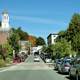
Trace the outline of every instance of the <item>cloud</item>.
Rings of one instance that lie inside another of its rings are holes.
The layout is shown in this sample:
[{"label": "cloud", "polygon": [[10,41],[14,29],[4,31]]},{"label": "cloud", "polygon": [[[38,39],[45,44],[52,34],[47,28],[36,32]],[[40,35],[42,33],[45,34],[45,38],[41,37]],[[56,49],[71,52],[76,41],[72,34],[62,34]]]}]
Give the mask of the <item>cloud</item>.
[{"label": "cloud", "polygon": [[23,16],[11,16],[12,19],[19,20],[26,21],[30,22],[35,23],[48,24],[52,24],[63,25],[61,24],[66,25],[66,23],[62,21],[54,20],[50,19],[46,19],[37,17],[33,17]]}]

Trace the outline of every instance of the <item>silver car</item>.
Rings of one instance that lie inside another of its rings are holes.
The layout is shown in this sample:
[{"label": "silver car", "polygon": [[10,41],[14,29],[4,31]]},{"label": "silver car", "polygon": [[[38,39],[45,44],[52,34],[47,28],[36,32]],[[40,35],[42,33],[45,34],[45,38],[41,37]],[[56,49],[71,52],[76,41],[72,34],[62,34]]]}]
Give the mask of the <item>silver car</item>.
[{"label": "silver car", "polygon": [[70,68],[70,63],[71,59],[64,59],[60,65],[58,67],[58,72],[63,73],[68,73]]},{"label": "silver car", "polygon": [[72,61],[69,73],[70,78],[78,80],[80,80],[80,57],[78,58],[76,58],[76,59]]},{"label": "silver car", "polygon": [[59,66],[61,63],[62,59],[56,59],[54,62],[54,69],[57,70],[58,70]]},{"label": "silver car", "polygon": [[51,63],[52,60],[50,58],[46,58],[45,61],[47,63]]},{"label": "silver car", "polygon": [[37,56],[34,57],[34,62],[39,62],[40,60],[41,59]]}]

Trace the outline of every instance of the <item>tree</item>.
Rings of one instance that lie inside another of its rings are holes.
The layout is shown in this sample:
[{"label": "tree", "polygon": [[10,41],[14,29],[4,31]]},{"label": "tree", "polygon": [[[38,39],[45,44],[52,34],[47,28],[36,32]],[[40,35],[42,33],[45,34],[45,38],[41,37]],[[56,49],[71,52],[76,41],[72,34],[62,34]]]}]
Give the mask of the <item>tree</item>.
[{"label": "tree", "polygon": [[20,40],[28,40],[28,33],[23,31],[21,28],[22,27],[20,27],[16,29],[16,31],[19,35],[20,36]]},{"label": "tree", "polygon": [[0,55],[3,59],[4,60],[3,50],[2,49],[2,45],[0,45]]},{"label": "tree", "polygon": [[77,51],[78,55],[80,55],[80,33],[78,33],[73,37],[73,41],[72,45],[74,50]]},{"label": "tree", "polygon": [[3,47],[3,45],[0,45],[0,54],[3,60],[6,61],[6,48]]},{"label": "tree", "polygon": [[12,46],[8,43],[4,44],[3,43],[3,48],[7,49],[6,50],[6,52],[7,56],[11,57],[13,54],[13,50]]},{"label": "tree", "polygon": [[61,41],[62,39],[66,39],[66,31],[60,31],[58,34],[58,38],[57,36],[56,41]]},{"label": "tree", "polygon": [[36,39],[36,46],[41,45],[45,45],[46,44],[44,39],[41,37],[40,37]]},{"label": "tree", "polygon": [[15,29],[12,29],[12,33],[11,33],[9,38],[8,39],[9,44],[10,44],[15,51],[18,51],[19,49],[19,43],[20,37],[18,33],[17,33]]},{"label": "tree", "polygon": [[70,56],[68,55],[72,54],[72,49],[71,44],[64,39],[60,40],[62,41],[56,42],[56,43],[53,47],[53,52],[54,50],[53,54],[58,58],[65,57],[66,56]]},{"label": "tree", "polygon": [[73,49],[74,50],[78,52],[80,51],[79,48],[79,43],[77,42],[80,42],[79,39],[80,41],[79,37],[80,33],[80,14],[76,14],[78,13],[74,14],[70,22],[69,27],[67,30],[67,40],[70,41]]},{"label": "tree", "polygon": [[36,46],[36,40],[37,38],[35,36],[29,35],[28,38],[29,41],[33,47]]},{"label": "tree", "polygon": [[67,30],[68,40],[72,40],[73,38],[74,35],[75,37],[76,33],[80,32],[80,14],[76,14],[78,13],[74,14],[70,22],[69,27]]},{"label": "tree", "polygon": [[45,44],[42,49],[42,52],[46,52],[47,46]]}]

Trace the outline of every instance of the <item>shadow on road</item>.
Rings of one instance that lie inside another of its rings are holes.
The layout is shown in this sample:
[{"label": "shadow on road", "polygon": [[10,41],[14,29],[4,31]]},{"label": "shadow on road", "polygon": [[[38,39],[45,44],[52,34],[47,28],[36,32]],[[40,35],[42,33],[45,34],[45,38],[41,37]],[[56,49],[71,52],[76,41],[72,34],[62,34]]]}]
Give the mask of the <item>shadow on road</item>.
[{"label": "shadow on road", "polygon": [[64,78],[66,78],[70,80],[76,80],[74,79],[69,77],[69,75]]},{"label": "shadow on road", "polygon": [[52,69],[55,71],[57,71],[57,69]]},{"label": "shadow on road", "polygon": [[62,73],[57,71],[58,74],[64,75],[68,75],[68,73]]},{"label": "shadow on road", "polygon": [[74,80],[72,79],[70,79],[69,75],[67,74],[69,73],[63,73],[59,72],[55,69],[53,69],[56,73],[65,77],[66,79],[70,80]]},{"label": "shadow on road", "polygon": [[68,79],[73,80],[69,78],[71,77],[67,76],[65,77]]}]

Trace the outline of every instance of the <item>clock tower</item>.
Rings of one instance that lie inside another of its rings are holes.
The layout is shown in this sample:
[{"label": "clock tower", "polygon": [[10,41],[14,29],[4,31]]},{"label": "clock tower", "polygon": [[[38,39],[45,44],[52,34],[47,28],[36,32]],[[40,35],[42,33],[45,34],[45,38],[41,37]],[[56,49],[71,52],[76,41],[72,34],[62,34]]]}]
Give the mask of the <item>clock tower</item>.
[{"label": "clock tower", "polygon": [[6,31],[10,30],[9,21],[9,16],[7,11],[3,11],[2,14],[2,22],[1,27],[3,31]]}]

